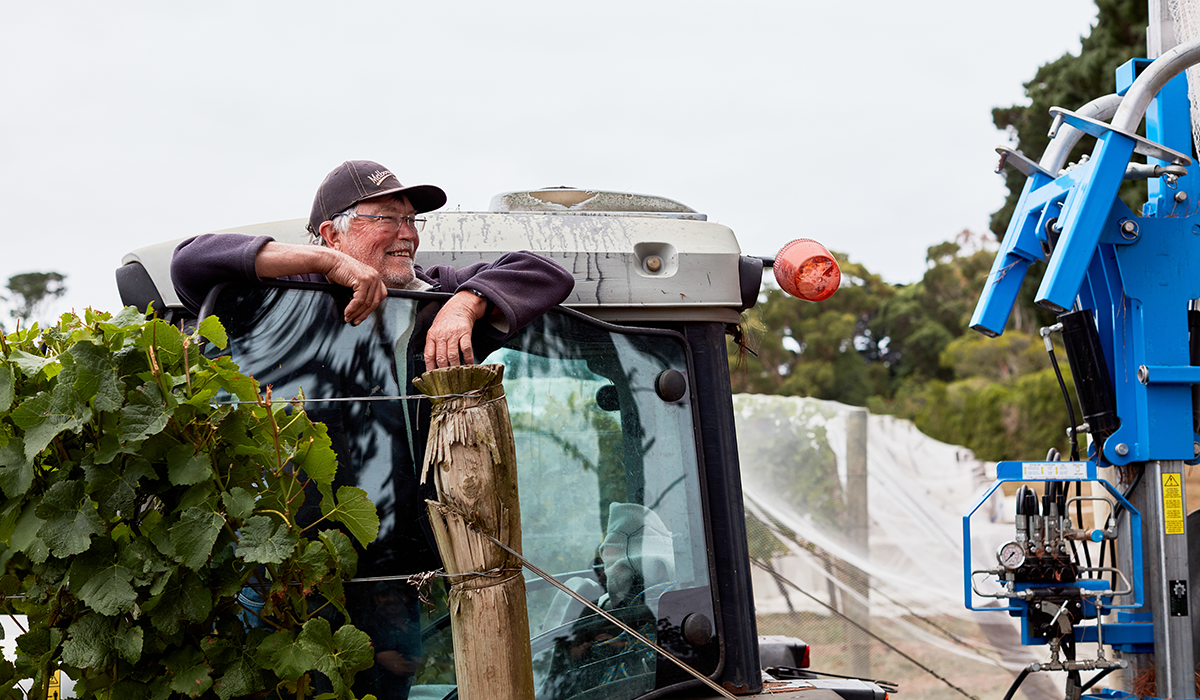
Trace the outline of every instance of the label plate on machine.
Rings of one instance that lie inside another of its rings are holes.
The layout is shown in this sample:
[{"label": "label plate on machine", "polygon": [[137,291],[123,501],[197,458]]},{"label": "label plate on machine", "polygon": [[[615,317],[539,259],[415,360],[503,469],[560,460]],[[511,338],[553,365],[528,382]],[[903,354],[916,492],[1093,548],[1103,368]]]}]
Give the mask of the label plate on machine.
[{"label": "label plate on machine", "polygon": [[1169,535],[1176,534],[1184,534],[1185,530],[1184,519],[1184,508],[1182,490],[1182,476],[1178,473],[1167,473],[1161,475],[1162,483],[1163,512],[1164,520],[1164,532]]},{"label": "label plate on machine", "polygon": [[1086,479],[1088,462],[1024,462],[1022,466],[1022,478],[1030,480]]}]

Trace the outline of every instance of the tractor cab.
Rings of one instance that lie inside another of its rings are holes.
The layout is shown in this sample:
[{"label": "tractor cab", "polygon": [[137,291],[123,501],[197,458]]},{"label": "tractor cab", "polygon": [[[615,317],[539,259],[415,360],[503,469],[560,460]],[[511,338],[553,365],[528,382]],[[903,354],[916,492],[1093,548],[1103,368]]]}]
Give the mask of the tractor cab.
[{"label": "tractor cab", "polygon": [[[476,355],[478,362],[503,364],[505,392],[517,449],[523,553],[529,560],[712,680],[737,694],[762,693],[763,676],[754,614],[725,336],[759,294],[764,260],[743,256],[731,230],[670,199],[560,188],[500,195],[488,211],[430,213],[415,262],[462,266],[524,249],[550,257],[572,272],[577,283],[566,303]],[[419,479],[424,446],[412,439],[428,421],[428,406],[407,381],[424,348],[418,330],[449,294],[393,290],[368,321],[354,327],[341,321],[347,290],[331,285],[273,281],[213,288],[200,314],[219,316],[229,335],[230,356],[279,400],[302,396],[308,415],[326,424],[339,458],[338,483],[366,489],[381,516],[380,538],[360,552],[357,576],[344,586],[351,618],[371,635],[378,663],[360,675],[355,690],[380,697],[456,698],[452,645],[445,616],[445,580],[435,577],[416,587],[414,577],[440,566],[426,533],[424,500],[433,494]],[[529,572],[524,573],[537,698],[627,700],[696,691],[698,681],[577,601]],[[184,313],[168,281],[171,242],[133,252],[118,273],[123,299],[181,317]],[[797,680],[795,690],[881,700],[885,693],[871,682]],[[304,241],[302,220],[231,230],[291,242]],[[807,655],[802,641],[775,639],[770,652],[799,666]]]}]

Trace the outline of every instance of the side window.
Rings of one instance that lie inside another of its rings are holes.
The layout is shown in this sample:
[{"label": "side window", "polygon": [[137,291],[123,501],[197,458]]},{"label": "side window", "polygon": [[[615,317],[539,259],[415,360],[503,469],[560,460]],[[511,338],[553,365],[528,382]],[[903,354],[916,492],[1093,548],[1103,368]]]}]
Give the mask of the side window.
[{"label": "side window", "polygon": [[[516,440],[525,556],[583,596],[702,672],[712,675],[721,657],[711,594],[685,343],[678,334],[611,327],[555,310],[492,350],[485,362],[504,364],[506,394]],[[423,591],[431,603],[420,603],[405,578],[441,565],[424,526],[422,505],[430,487],[416,483],[428,421],[425,403],[405,399],[422,341],[422,326],[436,311],[436,301],[389,297],[368,322],[356,327],[342,323],[333,297],[320,290],[259,288],[225,291],[215,309],[230,333],[232,358],[282,399],[304,392],[310,416],[327,424],[339,457],[338,482],[365,489],[377,505],[382,525],[379,539],[361,553],[358,576],[345,587],[352,618],[373,636],[377,666],[360,674],[355,693],[389,697],[454,697],[453,651],[440,582]],[[572,598],[529,573],[526,577],[537,698],[627,700],[686,679],[674,666]],[[661,377],[674,389],[656,390]]]},{"label": "side window", "polygon": [[[642,634],[711,672],[716,664],[716,643],[691,645],[680,637],[681,620],[691,613],[712,618],[690,397],[682,384],[687,372],[685,347],[678,337],[668,334],[618,332],[563,314],[548,314],[486,359],[505,364],[505,387],[516,440],[525,556]],[[675,669],[635,639],[578,602],[529,573],[526,582],[538,698],[633,698],[666,684]],[[680,396],[661,397],[654,386],[664,371],[679,381]]]}]

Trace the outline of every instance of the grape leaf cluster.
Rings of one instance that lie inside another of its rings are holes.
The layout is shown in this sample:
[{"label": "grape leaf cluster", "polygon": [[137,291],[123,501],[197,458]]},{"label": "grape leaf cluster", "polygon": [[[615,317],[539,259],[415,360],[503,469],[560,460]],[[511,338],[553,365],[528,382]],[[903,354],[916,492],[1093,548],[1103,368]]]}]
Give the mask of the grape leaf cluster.
[{"label": "grape leaf cluster", "polygon": [[[342,582],[354,575],[358,560],[351,536],[364,546],[379,534],[376,509],[362,489],[332,486],[337,463],[325,426],[308,421],[300,402],[276,402],[226,356],[201,350],[226,347],[227,335],[216,317],[207,318],[190,334],[129,307],[114,316],[97,311],[64,315],[54,327],[33,327],[0,337],[0,586],[4,613],[22,624],[15,662],[0,659],[0,698],[24,698],[17,681],[32,681],[31,697],[45,697],[45,688],[56,669],[76,680],[76,697],[130,700],[175,698],[349,698],[354,675],[375,662],[369,637],[349,622]],[[316,485],[323,517],[305,528],[296,520],[310,483]],[[252,588],[266,601],[257,612],[239,603],[239,593]]]}]

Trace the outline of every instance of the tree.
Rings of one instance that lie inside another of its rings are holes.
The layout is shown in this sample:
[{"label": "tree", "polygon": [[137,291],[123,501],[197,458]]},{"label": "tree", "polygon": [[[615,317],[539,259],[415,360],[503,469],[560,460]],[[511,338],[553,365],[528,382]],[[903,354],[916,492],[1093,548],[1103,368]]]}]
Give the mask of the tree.
[{"label": "tree", "polygon": [[9,314],[22,325],[28,326],[44,303],[61,297],[66,292],[65,276],[57,272],[34,272],[15,275],[9,278],[7,288],[11,294],[5,298],[15,303]]},{"label": "tree", "polygon": [[[1037,335],[1037,328],[1055,323],[1053,314],[1033,304],[1043,262],[1031,265],[1004,336],[997,342],[969,331],[969,317],[984,285],[994,255],[975,251],[966,232],[960,238],[928,248],[926,275],[916,284],[891,286],[839,254],[846,280],[836,296],[819,304],[806,304],[771,289],[742,320],[759,359],[745,358],[741,347],[731,346],[734,391],[802,395],[833,399],[914,420],[921,430],[937,439],[970,447],[983,459],[1038,458],[1052,445],[1066,453],[1064,432],[1069,422],[1058,383]],[[1027,156],[1037,160],[1048,145],[1051,106],[1073,109],[1114,90],[1114,70],[1144,52],[1148,8],[1144,0],[1097,0],[1098,19],[1077,56],[1068,54],[1042,66],[1024,88],[1030,103],[993,110],[995,126],[1007,130]],[[1007,170],[1008,200],[992,217],[991,229],[997,238],[1002,238],[1024,183],[1024,175]],[[1136,210],[1139,185],[1126,183],[1121,195]],[[1092,144],[1086,139],[1071,159],[1076,161]]]},{"label": "tree", "polygon": [[[993,109],[993,120],[997,128],[1008,131],[1026,156],[1038,161],[1049,142],[1048,132],[1051,125],[1050,107],[1059,106],[1073,110],[1098,97],[1114,92],[1114,70],[1125,62],[1145,54],[1148,5],[1145,0],[1097,0],[1098,15],[1096,24],[1089,35],[1083,38],[1080,56],[1068,54],[1040,67],[1031,81],[1025,83],[1025,93],[1031,103]],[[992,215],[990,227],[998,239],[1003,237],[1026,178],[1013,168],[1006,168],[1005,175],[1009,194],[1002,208]],[[1080,154],[1091,149],[1090,139],[1085,139],[1069,159],[1076,162]]]}]

